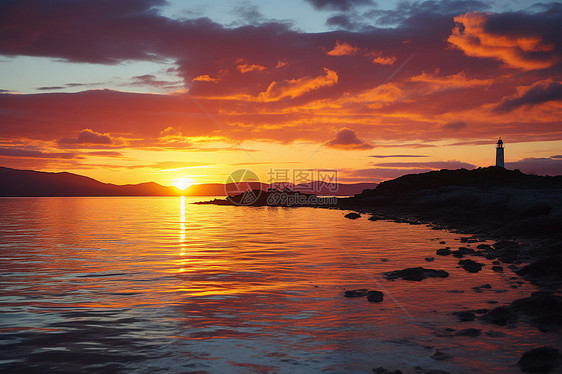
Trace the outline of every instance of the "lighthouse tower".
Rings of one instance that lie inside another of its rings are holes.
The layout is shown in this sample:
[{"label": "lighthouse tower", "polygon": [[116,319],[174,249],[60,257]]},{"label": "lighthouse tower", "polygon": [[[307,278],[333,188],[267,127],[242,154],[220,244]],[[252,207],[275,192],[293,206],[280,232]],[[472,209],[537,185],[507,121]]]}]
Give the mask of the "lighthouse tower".
[{"label": "lighthouse tower", "polygon": [[497,143],[496,150],[496,166],[499,167],[504,168],[504,151],[503,142],[500,137]]}]

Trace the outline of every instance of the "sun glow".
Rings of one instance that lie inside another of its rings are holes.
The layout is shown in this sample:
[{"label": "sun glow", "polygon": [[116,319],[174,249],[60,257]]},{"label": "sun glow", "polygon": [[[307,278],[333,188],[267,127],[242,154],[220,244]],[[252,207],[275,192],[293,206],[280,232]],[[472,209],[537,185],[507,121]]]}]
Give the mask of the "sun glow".
[{"label": "sun glow", "polygon": [[191,186],[194,182],[194,180],[190,178],[177,178],[172,181],[172,186],[173,186],[181,190],[184,190]]}]

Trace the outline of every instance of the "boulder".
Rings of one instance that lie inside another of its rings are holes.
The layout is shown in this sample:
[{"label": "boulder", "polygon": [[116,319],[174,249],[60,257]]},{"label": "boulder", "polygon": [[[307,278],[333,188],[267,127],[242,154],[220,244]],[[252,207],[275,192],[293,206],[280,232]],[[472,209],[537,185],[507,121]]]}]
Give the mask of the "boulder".
[{"label": "boulder", "polygon": [[438,255],[442,256],[446,256],[451,254],[451,249],[450,251],[449,247],[445,247],[447,248],[442,248],[437,250],[436,253]]},{"label": "boulder", "polygon": [[470,311],[460,311],[458,312],[453,312],[452,314],[458,317],[460,322],[469,321],[473,321],[475,318],[475,313],[474,313]]},{"label": "boulder", "polygon": [[386,278],[390,280],[401,278],[405,280],[414,281],[420,281],[427,278],[445,278],[449,276],[449,273],[443,270],[427,269],[420,267],[413,268],[408,268],[384,273]]},{"label": "boulder", "polygon": [[517,363],[520,369],[525,372],[536,373],[548,373],[560,365],[561,359],[562,357],[559,351],[555,348],[545,346],[533,349],[524,353]]},{"label": "boulder", "polygon": [[361,297],[367,295],[368,291],[367,289],[358,289],[354,290],[348,290],[344,292],[344,296],[349,298],[356,297]]},{"label": "boulder", "polygon": [[377,291],[370,291],[365,295],[367,296],[367,300],[371,302],[382,302],[384,297],[384,296],[383,292]]},{"label": "boulder", "polygon": [[460,260],[458,263],[462,268],[468,272],[472,273],[476,273],[480,271],[484,265],[469,259],[463,259],[465,260]]}]

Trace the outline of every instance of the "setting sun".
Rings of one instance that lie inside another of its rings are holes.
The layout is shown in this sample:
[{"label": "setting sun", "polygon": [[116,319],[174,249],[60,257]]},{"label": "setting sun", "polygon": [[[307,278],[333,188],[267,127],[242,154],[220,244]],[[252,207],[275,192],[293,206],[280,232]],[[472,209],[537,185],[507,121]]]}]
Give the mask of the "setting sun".
[{"label": "setting sun", "polygon": [[172,186],[176,187],[181,190],[184,190],[191,186],[194,182],[194,180],[190,178],[177,178],[172,181]]}]

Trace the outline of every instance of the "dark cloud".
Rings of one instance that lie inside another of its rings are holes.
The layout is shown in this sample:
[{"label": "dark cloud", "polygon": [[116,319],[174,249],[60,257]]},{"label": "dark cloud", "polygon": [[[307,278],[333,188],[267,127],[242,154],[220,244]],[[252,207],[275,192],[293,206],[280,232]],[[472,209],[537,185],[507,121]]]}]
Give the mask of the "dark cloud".
[{"label": "dark cloud", "polygon": [[35,150],[31,150],[11,148],[0,148],[0,156],[14,157],[31,158],[49,159],[53,158],[64,159],[69,159],[84,158],[74,153],[58,153],[46,152]]},{"label": "dark cloud", "polygon": [[98,133],[90,129],[83,129],[76,138],[62,138],[58,140],[58,143],[62,145],[68,144],[72,145],[74,144],[97,145],[110,145],[114,144],[114,140],[112,139],[110,135]]},{"label": "dark cloud", "polygon": [[91,152],[83,153],[86,155],[98,156],[107,157],[124,157],[122,153],[115,151],[95,151]]},{"label": "dark cloud", "polygon": [[453,122],[449,122],[443,125],[442,127],[445,129],[455,131],[463,129],[467,126],[466,122],[462,121],[457,121]]},{"label": "dark cloud", "polygon": [[155,75],[149,74],[144,74],[146,75],[134,76],[129,84],[135,86],[143,85],[156,87],[163,88],[169,88],[178,87],[179,82],[162,80],[158,80]]},{"label": "dark cloud", "polygon": [[425,155],[402,155],[399,154],[395,155],[371,155],[367,157],[380,158],[410,158],[429,157]]},{"label": "dark cloud", "polygon": [[562,175],[562,159],[554,158],[527,158],[514,162],[506,162],[505,167],[509,169],[518,169],[525,173],[541,175]]},{"label": "dark cloud", "polygon": [[265,20],[265,16],[260,12],[258,6],[247,2],[237,5],[233,8],[232,12],[240,18],[244,23],[249,24],[256,24],[260,23]]},{"label": "dark cloud", "polygon": [[334,138],[330,140],[326,143],[326,146],[333,148],[351,150],[369,149],[373,148],[370,144],[358,138],[357,134],[352,130],[347,128],[343,128],[338,131]]},{"label": "dark cloud", "polygon": [[471,164],[460,161],[453,160],[451,161],[445,161],[423,162],[396,162],[376,163],[372,164],[376,166],[387,167],[393,167],[416,168],[430,168],[435,170],[438,169],[458,169],[462,168],[469,169],[473,169],[477,166]]},{"label": "dark cloud", "polygon": [[490,6],[484,2],[473,0],[463,0],[435,1],[431,0],[429,1],[414,2],[402,1],[398,2],[395,9],[374,9],[369,11],[364,14],[364,18],[369,19],[378,25],[382,26],[403,25],[405,26],[422,23],[427,23],[428,20],[434,20],[436,15],[445,15],[452,16],[464,13],[468,11],[485,10]]},{"label": "dark cloud", "polygon": [[45,90],[51,91],[54,90],[59,90],[67,88],[64,86],[41,86],[43,87],[38,87],[34,89],[42,91]]},{"label": "dark cloud", "polygon": [[521,107],[526,107],[528,108],[540,104],[552,101],[562,101],[562,85],[558,82],[552,82],[548,83],[540,82],[539,83],[531,87],[525,91],[519,96],[504,99],[495,109],[499,111],[508,112]]},{"label": "dark cloud", "polygon": [[315,8],[321,10],[327,10],[348,11],[358,6],[375,5],[375,2],[371,0],[305,0],[308,2]]}]

